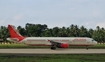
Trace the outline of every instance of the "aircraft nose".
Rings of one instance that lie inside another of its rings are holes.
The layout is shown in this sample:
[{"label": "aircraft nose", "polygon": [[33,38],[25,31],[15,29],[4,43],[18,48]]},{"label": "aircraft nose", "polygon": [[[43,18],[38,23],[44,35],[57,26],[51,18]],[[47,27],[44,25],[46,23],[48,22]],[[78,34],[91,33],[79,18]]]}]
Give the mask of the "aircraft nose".
[{"label": "aircraft nose", "polygon": [[95,44],[97,44],[97,41],[94,41]]}]

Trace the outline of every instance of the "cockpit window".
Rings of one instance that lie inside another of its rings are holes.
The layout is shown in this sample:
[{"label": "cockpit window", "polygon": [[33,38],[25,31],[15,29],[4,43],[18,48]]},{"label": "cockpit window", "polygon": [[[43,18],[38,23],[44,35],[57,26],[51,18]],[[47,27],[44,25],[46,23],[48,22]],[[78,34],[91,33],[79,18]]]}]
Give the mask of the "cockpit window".
[{"label": "cockpit window", "polygon": [[94,41],[93,38],[92,41]]}]

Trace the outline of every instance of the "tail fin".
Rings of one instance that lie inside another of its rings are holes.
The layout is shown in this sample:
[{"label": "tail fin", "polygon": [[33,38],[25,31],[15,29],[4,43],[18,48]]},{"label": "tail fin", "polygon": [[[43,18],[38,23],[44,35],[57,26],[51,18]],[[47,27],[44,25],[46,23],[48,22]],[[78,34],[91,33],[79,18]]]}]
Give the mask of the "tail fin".
[{"label": "tail fin", "polygon": [[25,38],[21,35],[20,34],[14,27],[15,26],[9,25],[8,24],[8,29],[10,33],[11,38],[18,39],[18,41],[20,41],[24,39]]}]

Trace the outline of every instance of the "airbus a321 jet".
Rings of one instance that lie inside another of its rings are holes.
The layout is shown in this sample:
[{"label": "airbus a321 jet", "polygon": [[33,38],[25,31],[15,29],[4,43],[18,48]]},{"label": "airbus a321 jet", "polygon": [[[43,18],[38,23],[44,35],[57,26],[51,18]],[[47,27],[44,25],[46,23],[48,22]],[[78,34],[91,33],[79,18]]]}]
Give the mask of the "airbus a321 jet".
[{"label": "airbus a321 jet", "polygon": [[86,46],[86,48],[87,50],[89,45],[90,46],[97,44],[97,42],[91,38],[83,37],[25,37],[20,34],[14,27],[15,26],[9,25],[8,26],[9,31],[10,35],[10,38],[7,38],[7,40],[10,40],[15,42],[22,43],[33,46],[50,46],[52,50],[55,50],[57,48],[68,48],[70,46]]}]

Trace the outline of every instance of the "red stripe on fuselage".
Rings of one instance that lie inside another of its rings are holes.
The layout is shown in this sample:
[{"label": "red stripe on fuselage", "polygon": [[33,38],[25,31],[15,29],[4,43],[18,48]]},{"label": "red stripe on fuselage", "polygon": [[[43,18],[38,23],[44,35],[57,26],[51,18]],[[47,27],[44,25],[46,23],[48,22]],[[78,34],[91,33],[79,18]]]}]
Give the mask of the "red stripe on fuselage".
[{"label": "red stripe on fuselage", "polygon": [[[83,44],[74,44],[76,45],[69,44],[69,46],[93,46],[93,44],[87,44],[89,45]],[[35,46],[50,46],[52,45],[40,44],[28,44],[26,45]]]}]

